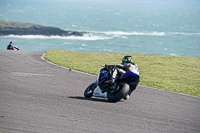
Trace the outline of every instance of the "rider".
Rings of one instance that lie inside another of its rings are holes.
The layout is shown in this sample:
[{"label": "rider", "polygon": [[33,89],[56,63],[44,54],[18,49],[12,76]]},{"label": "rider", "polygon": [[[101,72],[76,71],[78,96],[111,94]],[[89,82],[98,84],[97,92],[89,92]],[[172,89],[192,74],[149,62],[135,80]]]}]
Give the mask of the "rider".
[{"label": "rider", "polygon": [[19,50],[19,48],[16,48],[18,47],[13,44],[15,43],[11,41],[9,45],[7,46],[7,50]]},{"label": "rider", "polygon": [[[136,63],[133,63],[132,57],[129,55],[127,55],[122,58],[122,63],[114,66],[116,67],[114,68],[117,68],[113,73],[112,79],[109,81],[107,82],[109,83],[113,83],[117,80],[120,79],[120,76],[128,71],[130,71],[138,75],[139,75],[139,71],[138,67]],[[130,85],[130,90],[128,94],[124,99],[127,100],[131,94],[136,88],[138,84],[139,83],[132,85]]]}]

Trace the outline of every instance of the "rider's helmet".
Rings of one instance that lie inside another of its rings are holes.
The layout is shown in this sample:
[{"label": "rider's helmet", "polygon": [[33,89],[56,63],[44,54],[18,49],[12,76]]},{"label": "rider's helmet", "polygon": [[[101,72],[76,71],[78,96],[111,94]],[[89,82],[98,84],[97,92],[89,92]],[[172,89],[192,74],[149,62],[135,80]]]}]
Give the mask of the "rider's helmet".
[{"label": "rider's helmet", "polygon": [[132,63],[133,61],[131,56],[129,55],[127,55],[122,58],[122,63]]}]

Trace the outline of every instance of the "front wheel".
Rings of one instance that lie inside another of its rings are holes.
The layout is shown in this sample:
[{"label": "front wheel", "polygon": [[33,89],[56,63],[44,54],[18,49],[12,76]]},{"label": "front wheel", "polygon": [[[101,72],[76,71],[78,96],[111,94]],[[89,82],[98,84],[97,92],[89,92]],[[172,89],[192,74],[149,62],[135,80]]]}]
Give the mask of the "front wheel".
[{"label": "front wheel", "polygon": [[124,83],[119,83],[119,86],[117,90],[113,92],[108,92],[107,94],[107,98],[109,102],[118,102],[119,101],[127,95],[129,91],[129,85],[128,84],[123,82]]},{"label": "front wheel", "polygon": [[85,99],[86,98],[91,98],[93,95],[94,90],[96,87],[96,81],[94,82],[88,86],[84,92]]}]

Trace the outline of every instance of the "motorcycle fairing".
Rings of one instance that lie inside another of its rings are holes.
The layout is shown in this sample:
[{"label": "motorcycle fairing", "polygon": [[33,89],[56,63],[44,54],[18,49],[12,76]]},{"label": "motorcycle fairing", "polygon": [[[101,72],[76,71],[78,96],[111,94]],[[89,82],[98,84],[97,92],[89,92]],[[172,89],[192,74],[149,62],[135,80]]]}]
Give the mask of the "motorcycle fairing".
[{"label": "motorcycle fairing", "polygon": [[120,80],[124,80],[129,84],[131,85],[136,84],[140,82],[140,76],[139,75],[129,71],[120,76]]},{"label": "motorcycle fairing", "polygon": [[97,86],[94,91],[93,94],[93,96],[106,98],[107,96],[107,92],[102,93],[99,87],[100,86]]}]

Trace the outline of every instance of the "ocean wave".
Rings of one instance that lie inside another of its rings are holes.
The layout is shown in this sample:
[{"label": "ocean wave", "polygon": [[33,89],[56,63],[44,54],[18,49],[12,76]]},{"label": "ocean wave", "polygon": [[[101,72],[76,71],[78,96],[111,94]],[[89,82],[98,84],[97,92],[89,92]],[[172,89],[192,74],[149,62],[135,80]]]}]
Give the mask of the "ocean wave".
[{"label": "ocean wave", "polygon": [[195,33],[179,32],[155,32],[157,31],[153,32],[138,32],[134,31],[132,32],[116,31],[104,31],[106,32],[102,31],[104,32],[94,32],[92,33],[103,34],[117,36],[129,36],[133,35],[148,36],[165,36],[176,35],[191,36],[196,35],[200,35],[200,33]]},{"label": "ocean wave", "polygon": [[169,34],[174,35],[183,35],[187,36],[200,35],[200,33],[193,33],[179,32],[169,32]]},{"label": "ocean wave", "polygon": [[172,56],[179,56],[177,54],[173,53],[168,53]]},{"label": "ocean wave", "polygon": [[131,32],[117,31],[109,31],[105,32],[97,32],[99,33],[109,35],[140,35],[155,36],[163,36],[167,34],[164,32],[135,32],[137,31]]},{"label": "ocean wave", "polygon": [[93,31],[86,34],[83,36],[53,36],[35,35],[11,35],[13,34],[6,36],[0,36],[2,38],[8,37],[10,38],[14,38],[31,39],[60,39],[77,40],[88,40],[92,41],[99,40],[105,40],[112,39],[116,37],[122,37],[123,39],[127,39],[129,35],[130,36],[164,36],[175,36],[173,35],[182,36],[199,36],[200,34],[200,33],[195,33],[177,32],[135,32],[137,31],[132,32],[116,31],[109,31],[101,32]]},{"label": "ocean wave", "polygon": [[3,37],[17,38],[28,39],[62,39],[77,40],[102,40],[111,39],[114,37],[100,36],[93,36],[89,35],[79,36],[52,36],[36,35],[10,35],[6,36],[0,36]]}]

